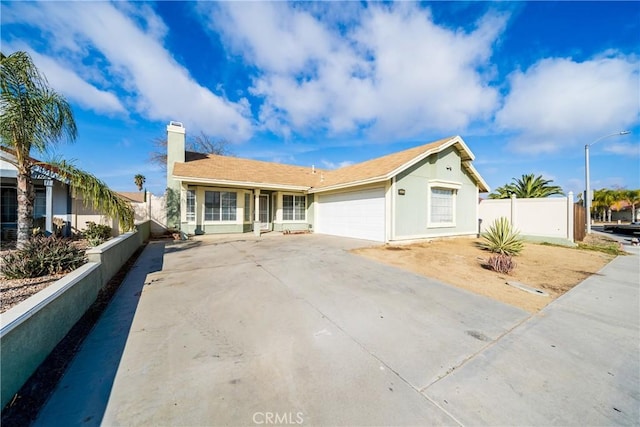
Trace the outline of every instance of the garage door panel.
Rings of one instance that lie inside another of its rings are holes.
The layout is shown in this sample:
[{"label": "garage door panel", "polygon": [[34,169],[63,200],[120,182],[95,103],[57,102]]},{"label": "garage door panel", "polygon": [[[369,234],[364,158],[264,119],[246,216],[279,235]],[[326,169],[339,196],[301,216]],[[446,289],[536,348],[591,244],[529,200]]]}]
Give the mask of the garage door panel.
[{"label": "garage door panel", "polygon": [[318,207],[316,223],[316,232],[326,234],[370,240],[385,241],[385,211],[384,188],[377,188],[363,191],[339,193],[328,195],[318,195]]}]

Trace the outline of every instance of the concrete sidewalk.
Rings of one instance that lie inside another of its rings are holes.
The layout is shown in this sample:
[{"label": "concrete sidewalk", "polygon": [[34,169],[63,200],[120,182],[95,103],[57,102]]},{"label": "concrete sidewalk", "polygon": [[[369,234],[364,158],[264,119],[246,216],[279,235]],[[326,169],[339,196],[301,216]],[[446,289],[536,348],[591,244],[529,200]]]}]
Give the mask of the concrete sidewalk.
[{"label": "concrete sidewalk", "polygon": [[637,252],[633,255],[618,257],[600,271],[558,299],[456,371],[426,389],[424,393],[437,401],[464,425],[638,425],[640,418],[640,264]]},{"label": "concrete sidewalk", "polygon": [[640,263],[637,254],[618,258],[534,316],[504,304],[350,254],[344,250],[369,243],[321,236],[292,236],[279,239],[248,239],[244,241],[196,241],[165,248],[163,243],[150,243],[84,344],[34,425],[248,425],[265,422],[269,412],[278,414],[282,423],[316,425],[634,425],[640,417],[639,286]]}]

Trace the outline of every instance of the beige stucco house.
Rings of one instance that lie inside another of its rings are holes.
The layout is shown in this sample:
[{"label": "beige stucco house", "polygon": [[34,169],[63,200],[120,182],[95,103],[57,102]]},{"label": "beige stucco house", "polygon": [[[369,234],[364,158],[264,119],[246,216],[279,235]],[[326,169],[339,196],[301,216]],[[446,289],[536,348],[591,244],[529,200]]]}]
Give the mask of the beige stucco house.
[{"label": "beige stucco house", "polygon": [[490,191],[488,186],[472,165],[474,156],[460,136],[454,136],[375,159],[334,170],[326,170],[232,157],[185,152],[185,130],[181,123],[171,122],[167,128],[168,134],[167,186],[179,195],[180,211],[179,226],[182,232],[189,234],[236,233],[271,231],[304,231],[385,242],[445,236],[477,234],[478,226],[478,193]]}]

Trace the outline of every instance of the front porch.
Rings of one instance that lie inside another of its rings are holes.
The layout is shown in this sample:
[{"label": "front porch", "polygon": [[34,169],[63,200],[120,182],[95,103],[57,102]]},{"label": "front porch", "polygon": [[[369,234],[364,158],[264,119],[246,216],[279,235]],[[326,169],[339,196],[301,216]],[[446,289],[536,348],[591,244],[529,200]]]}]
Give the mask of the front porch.
[{"label": "front porch", "polygon": [[312,227],[310,207],[314,197],[298,190],[265,188],[238,188],[186,183],[182,185],[181,198],[181,231],[188,235],[252,233],[258,236],[263,233],[272,231],[282,233],[309,231]]}]

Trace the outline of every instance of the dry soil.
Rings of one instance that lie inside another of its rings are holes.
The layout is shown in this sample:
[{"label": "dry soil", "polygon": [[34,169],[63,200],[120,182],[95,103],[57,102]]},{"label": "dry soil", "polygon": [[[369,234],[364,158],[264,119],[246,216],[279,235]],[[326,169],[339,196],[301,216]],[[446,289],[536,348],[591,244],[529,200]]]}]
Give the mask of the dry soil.
[{"label": "dry soil", "polygon": [[[592,274],[597,274],[600,269],[613,259],[613,255],[587,250],[527,243],[522,253],[514,258],[517,265],[510,275],[500,274],[488,269],[484,265],[491,254],[477,246],[478,239],[457,238],[397,246],[388,245],[359,249],[352,251],[369,258],[414,272],[475,293],[489,297],[534,313],[540,310],[549,303],[575,286]],[[550,296],[542,296],[524,291],[507,285],[506,281],[516,281],[547,292]]]}]

